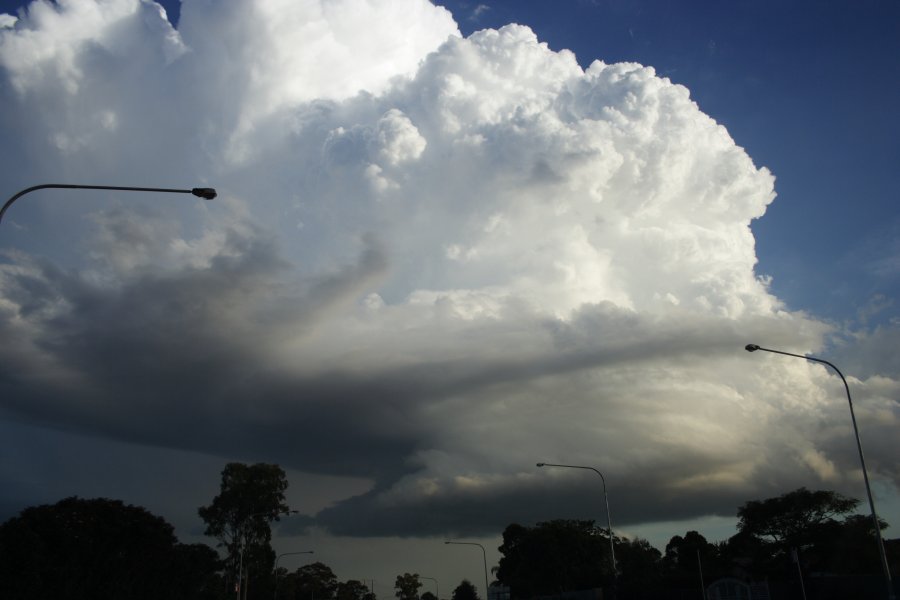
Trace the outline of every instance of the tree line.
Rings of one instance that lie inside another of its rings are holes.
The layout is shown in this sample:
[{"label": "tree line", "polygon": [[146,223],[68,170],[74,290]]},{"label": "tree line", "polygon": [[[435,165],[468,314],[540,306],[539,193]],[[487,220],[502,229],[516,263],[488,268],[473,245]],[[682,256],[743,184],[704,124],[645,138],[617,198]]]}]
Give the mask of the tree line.
[{"label": "tree line", "polygon": [[[512,598],[559,598],[572,591],[601,589],[615,598],[640,600],[655,598],[706,598],[705,591],[712,582],[727,578],[749,583],[765,582],[770,598],[816,598],[887,598],[872,518],[852,513],[859,502],[832,491],[812,491],[801,488],[770,499],[746,502],[737,510],[738,532],[726,540],[713,543],[694,530],[672,537],[662,552],[643,539],[628,539],[613,535],[613,550],[609,543],[609,531],[588,520],[553,520],[530,526],[511,524],[504,530],[496,582],[509,587]],[[892,573],[900,569],[900,539],[887,540],[886,548]],[[612,552],[615,556],[617,569],[613,570]]]},{"label": "tree line", "polygon": [[[290,571],[279,564],[271,545],[271,525],[290,513],[284,495],[289,483],[279,465],[229,463],[222,472],[219,495],[197,511],[206,526],[205,534],[215,539],[217,550],[205,544],[182,544],[175,538],[173,526],[146,510],[117,500],[66,498],[53,505],[32,506],[0,525],[0,598],[18,600],[152,598],[212,600],[262,598],[281,600],[376,600],[372,590],[362,580],[339,581],[329,566],[316,560]],[[558,598],[579,590],[599,590],[619,600],[661,598],[696,598],[705,585],[722,578],[769,582],[773,600],[779,597],[801,597],[795,588],[806,580],[828,577],[831,583],[807,598],[841,597],[836,576],[869,578],[873,598],[885,597],[877,584],[880,567],[872,518],[854,513],[860,502],[832,491],[813,491],[801,488],[774,498],[748,501],[738,508],[737,534],[715,544],[694,530],[672,537],[662,552],[645,540],[622,538],[588,520],[552,520],[531,525],[510,524],[503,530],[499,564],[493,569],[497,591],[508,590],[511,599]],[[422,585],[416,573],[397,575],[394,594],[400,600],[439,600],[430,592],[418,593]],[[892,573],[900,571],[900,539],[885,541]],[[474,585],[464,580],[453,591],[452,600],[478,600]],[[852,597],[868,597],[858,580]]]}]

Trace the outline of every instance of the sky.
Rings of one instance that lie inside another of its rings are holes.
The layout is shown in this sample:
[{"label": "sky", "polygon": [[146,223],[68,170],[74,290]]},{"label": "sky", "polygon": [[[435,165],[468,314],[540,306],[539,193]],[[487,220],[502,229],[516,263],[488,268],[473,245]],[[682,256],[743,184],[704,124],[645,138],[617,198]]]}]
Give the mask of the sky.
[{"label": "sky", "polygon": [[0,3],[0,180],[7,196],[40,182],[173,188],[216,187],[220,197],[209,202],[185,195],[48,190],[31,193],[11,206],[0,226],[0,518],[68,496],[111,497],[146,507],[173,523],[182,541],[207,541],[195,510],[217,494],[221,469],[230,461],[279,463],[288,473],[288,502],[303,514],[283,520],[274,537],[278,552],[312,550],[343,579],[373,579],[380,598],[391,597],[395,575],[408,571],[435,578],[444,597],[463,579],[484,581],[478,548],[442,544],[446,538],[481,542],[492,566],[503,527],[560,518],[606,519],[599,480],[586,470],[536,468],[536,462],[588,465],[604,473],[614,531],[646,538],[662,551],[668,539],[694,528],[714,542],[734,534],[737,506],[805,486],[866,499],[845,395],[838,377],[807,361],[743,350],[747,343],[826,358],[848,376],[879,513],[900,536],[900,374],[898,313],[900,148],[900,9],[895,2],[577,0],[484,2],[401,0],[212,1],[63,0]]}]

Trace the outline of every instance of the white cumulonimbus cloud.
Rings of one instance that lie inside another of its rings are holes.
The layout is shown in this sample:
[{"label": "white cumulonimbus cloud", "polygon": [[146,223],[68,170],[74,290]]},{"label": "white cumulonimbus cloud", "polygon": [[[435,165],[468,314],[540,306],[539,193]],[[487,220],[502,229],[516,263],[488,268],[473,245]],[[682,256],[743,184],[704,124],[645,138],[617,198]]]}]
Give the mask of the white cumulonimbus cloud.
[{"label": "white cumulonimbus cloud", "polygon": [[[512,25],[462,38],[450,13],[424,0],[185,1],[177,32],[153,2],[134,0],[66,0],[55,5],[36,1],[17,17],[0,19],[0,75],[3,79],[0,166],[11,188],[57,179],[216,186],[221,196],[212,205],[91,195],[81,204],[43,197],[18,203],[3,223],[0,305],[2,404],[9,418],[127,441],[277,462],[301,471],[369,478],[373,489],[320,512],[318,521],[338,533],[373,535],[496,531],[512,518],[539,519],[560,495],[560,487],[586,485],[566,472],[535,472],[536,460],[594,465],[616,482],[621,523],[732,512],[737,502],[806,485],[840,488],[858,480],[856,457],[846,446],[849,425],[834,376],[803,362],[744,353],[751,340],[800,352],[820,350],[830,327],[804,314],[787,312],[757,272],[751,224],[775,198],[774,179],[691,101],[688,90],[637,64],[596,62],[582,70],[571,51],[552,52],[527,26]],[[898,420],[896,372],[853,381],[862,401],[859,415],[873,441],[872,467],[895,483],[900,480],[890,441]]]}]

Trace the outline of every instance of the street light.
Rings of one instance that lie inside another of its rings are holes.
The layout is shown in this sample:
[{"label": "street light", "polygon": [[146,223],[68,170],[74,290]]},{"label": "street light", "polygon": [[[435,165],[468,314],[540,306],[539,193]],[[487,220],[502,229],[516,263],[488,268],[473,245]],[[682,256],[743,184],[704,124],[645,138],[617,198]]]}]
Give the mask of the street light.
[{"label": "street light", "polygon": [[473,542],[457,541],[446,541],[443,543],[447,544],[466,545],[478,546],[481,550],[483,554],[484,566],[485,590],[485,600],[489,600],[488,570],[487,568],[486,553],[484,548],[481,544]]},{"label": "street light", "polygon": [[69,184],[43,184],[24,189],[12,196],[0,209],[0,222],[9,207],[19,198],[33,191],[50,188],[57,189],[82,189],[105,190],[149,192],[172,193],[187,193],[208,200],[214,199],[217,195],[216,189],[210,188],[175,189],[163,188],[128,187],[116,186],[81,185]]},{"label": "street light", "polygon": [[315,552],[311,550],[307,551],[303,551],[291,552],[283,553],[277,556],[273,570],[274,577],[273,590],[273,599],[277,598],[278,568],[278,563],[281,557],[286,556],[293,555],[308,554],[312,554]]},{"label": "street light", "polygon": [[840,370],[830,362],[819,358],[766,348],[760,346],[756,344],[747,344],[744,349],[751,353],[758,350],[803,359],[808,361],[820,363],[832,368],[840,377],[845,388],[859,456],[864,478],[865,487],[872,516],[878,548],[880,555],[882,566],[888,589],[888,598],[891,600],[895,599],[889,566],[887,560],[883,541],[880,531],[879,521],[870,487],[868,475],[854,411],[848,383]]},{"label": "street light", "polygon": [[605,479],[601,472],[595,468],[586,466],[558,464],[540,462],[536,464],[537,468],[546,466],[553,467],[583,469],[592,470],[600,476],[603,486],[603,490],[605,503],[608,528],[610,545],[611,559],[613,571],[613,577],[617,577],[617,566],[614,552],[613,535],[611,524],[609,506]]},{"label": "street light", "polygon": [[439,593],[438,582],[436,578],[421,576],[420,574],[419,578],[424,579],[430,580],[434,582],[436,591],[435,592],[435,597],[439,600]]}]

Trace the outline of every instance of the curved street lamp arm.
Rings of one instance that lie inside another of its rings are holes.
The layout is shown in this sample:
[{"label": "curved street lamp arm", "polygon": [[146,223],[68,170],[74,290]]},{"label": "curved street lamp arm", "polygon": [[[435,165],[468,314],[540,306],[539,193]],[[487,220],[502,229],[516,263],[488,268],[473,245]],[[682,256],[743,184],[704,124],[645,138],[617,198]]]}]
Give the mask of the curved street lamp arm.
[{"label": "curved street lamp arm", "polygon": [[593,467],[576,465],[557,464],[551,463],[546,463],[542,462],[537,464],[538,467],[548,466],[553,467],[575,468],[582,469],[591,470],[600,476],[603,483],[605,490],[605,479],[601,472],[597,469]]},{"label": "curved street lamp arm", "polygon": [[484,567],[485,587],[485,600],[487,600],[489,595],[488,568],[487,569],[486,552],[484,546],[479,543],[474,542],[452,541],[445,541],[444,544],[469,545],[477,546],[481,549],[483,556]]},{"label": "curved street lamp arm", "polygon": [[8,208],[19,198],[31,192],[42,189],[83,189],[106,190],[151,192],[172,193],[188,193],[207,200],[213,200],[217,195],[216,189],[210,188],[173,189],[169,188],[156,188],[121,186],[80,185],[74,184],[41,184],[24,189],[12,196],[0,209],[0,223]]},{"label": "curved street lamp arm", "polygon": [[439,588],[437,579],[431,577],[421,576],[420,574],[419,578],[424,579],[430,580],[434,582],[436,591],[435,593],[435,597],[439,600]]},{"label": "curved street lamp arm", "polygon": [[604,498],[606,509],[607,522],[610,542],[611,561],[614,575],[617,573],[617,564],[614,550],[613,533],[611,527],[611,520],[606,483],[603,474],[597,469],[593,467],[577,465],[558,464],[541,462],[535,465],[541,467],[547,466],[552,467],[556,467],[584,469],[593,471],[600,476],[603,487]]},{"label": "curved street lamp arm", "polygon": [[314,551],[310,550],[311,551],[306,551],[290,552],[279,554],[276,558],[276,560],[273,568],[273,572],[276,572],[278,567],[278,562],[281,557],[285,556],[305,554],[314,554]]}]

